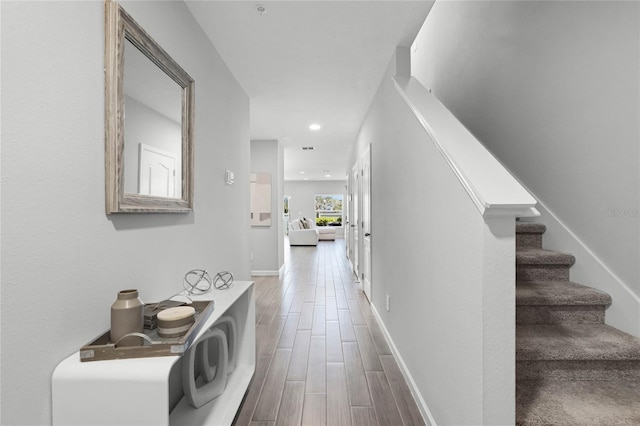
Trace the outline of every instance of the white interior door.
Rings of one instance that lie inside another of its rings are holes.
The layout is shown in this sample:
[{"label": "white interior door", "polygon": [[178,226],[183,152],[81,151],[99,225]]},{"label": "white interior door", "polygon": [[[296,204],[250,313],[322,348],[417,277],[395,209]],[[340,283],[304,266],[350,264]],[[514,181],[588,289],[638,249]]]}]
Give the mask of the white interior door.
[{"label": "white interior door", "polygon": [[171,153],[155,147],[143,144],[140,144],[140,148],[139,157],[140,161],[139,168],[139,194],[148,195],[170,197],[175,197],[176,163],[176,157]]},{"label": "white interior door", "polygon": [[359,279],[359,266],[358,262],[359,240],[359,214],[358,210],[359,176],[360,170],[357,163],[352,169],[351,206],[351,219],[350,223],[351,235],[351,263],[353,271]]},{"label": "white interior door", "polygon": [[363,156],[361,161],[362,167],[361,181],[362,195],[361,201],[362,203],[362,210],[361,219],[363,256],[362,257],[363,268],[362,273],[363,290],[368,300],[371,301],[371,236],[371,149],[369,147]]}]

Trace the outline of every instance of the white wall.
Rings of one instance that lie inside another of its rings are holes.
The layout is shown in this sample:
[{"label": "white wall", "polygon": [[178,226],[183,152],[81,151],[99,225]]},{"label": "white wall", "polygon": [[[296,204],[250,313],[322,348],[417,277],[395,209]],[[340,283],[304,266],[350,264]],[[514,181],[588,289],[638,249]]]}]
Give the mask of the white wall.
[{"label": "white wall", "polygon": [[[104,21],[103,2],[2,2],[2,280],[1,319],[2,425],[42,425],[51,423],[51,376],[56,364],[109,327],[109,309],[120,289],[138,288],[144,301],[155,301],[180,291],[184,273],[193,268],[233,271],[237,279],[250,279],[249,248],[249,100],[182,2],[124,2],[124,6],[195,80],[195,211],[190,214],[132,214],[105,216],[104,179]],[[237,182],[232,186],[224,185],[224,169],[234,170]]]},{"label": "white wall", "polygon": [[271,173],[271,227],[251,227],[250,236],[250,245],[253,256],[251,263],[252,275],[277,275],[284,262],[284,247],[282,214],[283,208],[283,199],[284,151],[278,140],[251,140],[251,173]]},{"label": "white wall", "polygon": [[[510,424],[515,420],[514,358],[515,348],[514,218],[485,221],[453,171],[395,89],[393,79],[396,58],[392,59],[352,149],[347,164],[355,164],[370,143],[372,152],[372,304],[393,343],[395,353],[408,375],[417,400],[429,422],[440,424]],[[386,295],[390,296],[390,312],[385,309]]]},{"label": "white wall", "polygon": [[640,3],[611,1],[565,2],[512,1],[488,2],[436,2],[416,40],[412,54],[412,74],[427,87],[519,178],[542,204],[542,222],[547,222],[550,231],[544,240],[548,248],[580,252],[572,272],[572,280],[608,291],[615,299],[607,314],[607,322],[640,336],[640,220],[640,131],[638,120],[640,113],[640,34]]}]

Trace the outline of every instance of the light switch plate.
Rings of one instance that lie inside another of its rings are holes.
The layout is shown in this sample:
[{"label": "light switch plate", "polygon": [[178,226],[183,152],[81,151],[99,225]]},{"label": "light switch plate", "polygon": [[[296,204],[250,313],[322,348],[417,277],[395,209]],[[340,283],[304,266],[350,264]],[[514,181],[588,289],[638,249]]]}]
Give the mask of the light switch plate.
[{"label": "light switch plate", "polygon": [[234,182],[234,174],[232,171],[228,170],[226,170],[225,173],[225,180],[228,185],[232,185]]}]

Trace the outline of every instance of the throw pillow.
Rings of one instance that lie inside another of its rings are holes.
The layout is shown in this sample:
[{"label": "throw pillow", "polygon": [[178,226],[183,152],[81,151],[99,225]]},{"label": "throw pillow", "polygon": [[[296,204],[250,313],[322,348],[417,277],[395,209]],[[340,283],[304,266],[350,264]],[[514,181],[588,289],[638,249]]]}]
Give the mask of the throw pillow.
[{"label": "throw pillow", "polygon": [[300,222],[301,222],[302,228],[305,229],[309,229],[308,223],[306,219],[306,218],[303,217]]}]

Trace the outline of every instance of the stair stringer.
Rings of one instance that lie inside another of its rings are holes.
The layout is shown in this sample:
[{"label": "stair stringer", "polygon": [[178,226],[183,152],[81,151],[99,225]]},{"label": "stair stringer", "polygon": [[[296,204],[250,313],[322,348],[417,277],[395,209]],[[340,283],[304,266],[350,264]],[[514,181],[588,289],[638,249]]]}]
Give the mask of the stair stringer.
[{"label": "stair stringer", "polygon": [[594,252],[590,250],[582,240],[563,222],[531,191],[527,188],[538,201],[537,209],[542,216],[536,218],[536,222],[545,223],[547,230],[544,237],[544,247],[551,247],[555,250],[572,253],[578,259],[571,269],[571,281],[580,283],[608,293],[612,297],[613,303],[606,311],[605,323],[640,338],[640,297],[633,292]]}]

